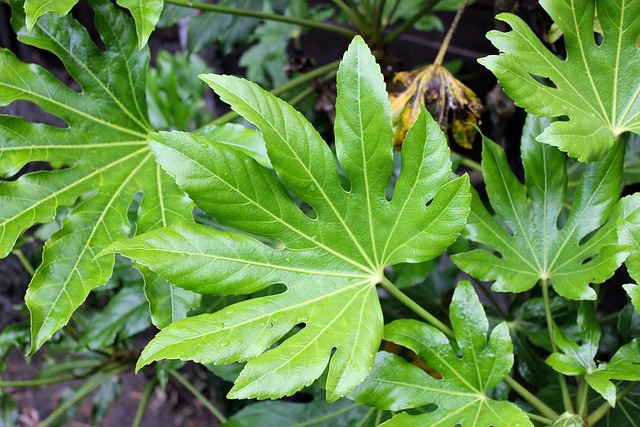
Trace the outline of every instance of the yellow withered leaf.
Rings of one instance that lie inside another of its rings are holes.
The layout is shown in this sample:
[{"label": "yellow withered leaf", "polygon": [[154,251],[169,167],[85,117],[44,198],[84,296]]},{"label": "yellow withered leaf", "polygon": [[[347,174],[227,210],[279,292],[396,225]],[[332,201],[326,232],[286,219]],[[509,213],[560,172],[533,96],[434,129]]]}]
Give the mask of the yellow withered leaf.
[{"label": "yellow withered leaf", "polygon": [[454,139],[458,144],[466,148],[470,148],[477,132],[475,125],[479,125],[483,107],[476,94],[452,75],[444,66],[432,64],[412,71],[397,73],[393,81],[401,85],[401,89],[390,93],[391,111],[393,117],[395,149],[399,151],[403,140],[408,130],[415,121],[420,111],[420,104],[424,104],[426,108],[430,111],[443,130],[446,130],[450,120],[452,124],[452,131]]}]

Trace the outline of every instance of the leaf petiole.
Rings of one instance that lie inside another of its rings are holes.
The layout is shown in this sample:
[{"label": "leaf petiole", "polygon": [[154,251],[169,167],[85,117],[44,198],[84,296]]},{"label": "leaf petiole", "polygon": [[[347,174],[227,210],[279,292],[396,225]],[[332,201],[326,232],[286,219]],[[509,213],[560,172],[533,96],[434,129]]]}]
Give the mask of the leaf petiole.
[{"label": "leaf petiole", "polygon": [[18,248],[17,248],[12,251],[12,254],[16,256],[27,273],[32,277],[34,276],[35,272],[34,268],[25,256],[22,250]]},{"label": "leaf petiole", "polygon": [[[544,279],[540,282],[542,290],[545,314],[550,340],[553,352],[557,352],[558,348],[555,341],[554,324],[550,306],[549,288],[548,279]],[[558,377],[561,388],[564,408],[568,413],[575,413],[575,411],[568,388],[565,376],[562,374],[558,373]]]},{"label": "leaf petiole", "polygon": [[156,377],[147,383],[144,390],[139,404],[136,413],[134,420],[131,427],[140,427],[142,423],[149,401],[150,397],[158,382]]},{"label": "leaf petiole", "polygon": [[175,378],[179,382],[211,412],[221,423],[225,423],[227,419],[205,396],[201,393],[183,376],[175,370],[168,370],[169,374]]},{"label": "leaf petiole", "polygon": [[436,328],[446,335],[450,339],[455,340],[455,336],[452,330],[434,316],[419,305],[399,289],[390,281],[385,277],[379,284],[389,293],[414,312],[428,323]]},{"label": "leaf petiole", "polygon": [[260,19],[281,22],[311,28],[319,29],[331,32],[350,38],[354,37],[357,33],[352,30],[335,25],[289,16],[252,10],[229,7],[206,3],[188,0],[166,0],[167,3],[179,6],[197,9],[201,10]]}]

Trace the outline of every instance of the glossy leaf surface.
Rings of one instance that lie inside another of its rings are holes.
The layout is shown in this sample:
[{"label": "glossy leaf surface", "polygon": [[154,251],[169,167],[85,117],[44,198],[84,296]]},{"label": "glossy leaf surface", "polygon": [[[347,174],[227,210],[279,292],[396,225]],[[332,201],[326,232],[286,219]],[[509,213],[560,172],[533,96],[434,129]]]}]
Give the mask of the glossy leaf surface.
[{"label": "glossy leaf surface", "polygon": [[614,209],[621,188],[622,166],[624,147],[620,144],[606,154],[604,160],[588,165],[577,187],[570,213],[563,225],[558,225],[567,190],[567,176],[566,157],[557,148],[535,141],[547,122],[530,115],[527,120],[522,139],[522,156],[525,172],[524,188],[509,167],[504,150],[488,139],[483,140],[482,167],[489,200],[497,218],[493,217],[474,191],[472,209],[466,229],[468,238],[487,247],[456,255],[451,258],[461,269],[480,280],[496,280],[491,289],[503,292],[523,292],[529,290],[540,280],[548,279],[557,293],[564,297],[576,300],[595,299],[596,294],[589,284],[602,282],[610,277],[628,255],[628,246],[617,243],[617,220],[626,212],[621,207]]},{"label": "glossy leaf surface", "polygon": [[[241,152],[195,135],[177,132],[153,134],[151,146],[157,160],[204,212],[221,222],[250,234],[230,233],[199,225],[178,225],[113,245],[110,250],[122,253],[181,287],[205,294],[249,294],[282,282],[285,292],[241,302],[216,312],[179,321],[164,329],[144,350],[137,367],[165,358],[220,364],[238,361],[249,361],[229,395],[235,398],[273,398],[291,394],[312,383],[329,367],[326,381],[327,397],[332,402],[355,388],[369,373],[382,336],[382,315],[375,286],[383,280],[383,268],[396,263],[425,261],[441,254],[455,240],[468,215],[470,196],[467,176],[451,180],[450,153],[442,132],[425,110],[407,137],[403,151],[402,167],[391,202],[386,199],[387,186],[393,170],[393,136],[389,106],[381,71],[361,38],[355,38],[338,72],[338,94],[335,130],[337,157],[350,183],[350,192],[341,187],[334,155],[312,126],[295,109],[248,81],[228,76],[203,76],[221,98],[262,131],[271,163],[278,176]],[[288,190],[313,209],[307,216],[295,203]],[[297,325],[304,327],[279,345],[264,352]]]},{"label": "glossy leaf surface", "polygon": [[313,393],[313,401],[306,403],[298,403],[282,401],[270,401],[260,402],[247,406],[232,416],[220,427],[253,427],[257,426],[266,427],[322,427],[326,426],[339,427],[377,427],[381,419],[389,418],[381,413],[384,411],[362,405],[344,398],[332,403],[327,403],[321,393]]},{"label": "glossy leaf surface", "polygon": [[29,162],[44,161],[67,165],[67,168],[27,174],[14,181],[0,183],[0,255],[7,256],[20,234],[33,225],[52,221],[61,206],[74,206],[59,229],[45,244],[42,262],[31,282],[26,298],[31,315],[32,353],[63,326],[92,289],[105,284],[111,275],[114,263],[113,255],[96,259],[97,254],[115,240],[127,237],[132,232],[127,214],[136,194],[142,193],[135,232],[139,233],[180,221],[191,221],[192,205],[175,183],[154,161],[146,140],[150,127],[146,116],[145,84],[149,58],[148,50],[136,48],[134,23],[107,0],[92,0],[96,27],[106,48],[102,53],[91,40],[85,29],[69,16],[59,17],[49,14],[40,18],[31,31],[27,31],[21,2],[14,0],[12,23],[22,42],[51,52],[59,58],[82,91],[74,91],[41,67],[22,63],[9,50],[0,50],[0,104],[5,105],[16,100],[31,102],[67,123],[64,128],[29,122],[20,117],[0,116],[0,173],[9,177]]},{"label": "glossy leaf surface", "polygon": [[616,387],[612,380],[635,381],[640,381],[640,348],[638,339],[634,339],[629,343],[621,347],[614,355],[609,362],[599,364],[597,369],[591,371],[586,374],[585,378],[590,386],[604,397],[610,405],[615,407],[616,403]]},{"label": "glossy leaf surface", "polygon": [[[557,147],[582,161],[601,160],[610,149],[617,150],[614,143],[623,132],[640,133],[640,59],[638,40],[640,33],[640,2],[633,0],[584,0],[570,1],[540,0],[541,4],[562,31],[567,55],[564,61],[547,49],[522,19],[512,14],[499,14],[496,18],[507,23],[513,29],[506,33],[491,31],[487,36],[502,54],[484,58],[479,61],[495,74],[508,95],[519,105],[530,113],[551,118],[568,116],[569,121],[555,121],[537,138],[541,141]],[[594,34],[594,22],[596,18],[603,34]],[[552,87],[540,81],[536,77],[548,78],[552,83]]]},{"label": "glossy leaf surface", "polygon": [[595,369],[596,364],[594,359],[598,350],[601,333],[600,327],[596,319],[595,306],[591,301],[581,303],[578,315],[578,322],[581,344],[578,344],[564,334],[557,325],[554,328],[555,342],[561,352],[552,353],[545,362],[557,371],[567,375],[574,376],[583,375]]},{"label": "glossy leaf surface", "polygon": [[506,322],[498,324],[487,338],[489,326],[485,313],[472,286],[467,282],[461,282],[455,290],[450,310],[450,318],[462,358],[444,334],[431,326],[417,321],[404,319],[395,321],[385,326],[384,339],[405,347],[415,352],[422,361],[437,372],[435,378],[416,366],[393,354],[382,352],[378,353],[373,371],[367,378],[350,396],[358,402],[393,411],[401,411],[434,403],[438,409],[418,416],[402,412],[384,424],[384,426],[454,426],[459,425],[504,427],[533,426],[526,414],[511,402],[491,400],[486,393],[500,383],[509,372],[513,364],[513,349]]},{"label": "glossy leaf surface", "polygon": [[[130,11],[136,22],[136,30],[138,35],[139,45],[142,48],[147,42],[149,37],[159,20],[164,4],[164,0],[117,0],[117,3]],[[67,15],[79,0],[25,0],[24,5],[24,9],[26,13],[26,22],[29,32],[35,26],[39,18],[50,12],[54,13],[61,17]]]},{"label": "glossy leaf surface", "polygon": [[137,286],[125,287],[111,298],[103,310],[91,319],[91,326],[78,342],[78,348],[102,349],[112,345],[116,339],[124,340],[149,327],[151,322],[147,301],[141,287]]}]

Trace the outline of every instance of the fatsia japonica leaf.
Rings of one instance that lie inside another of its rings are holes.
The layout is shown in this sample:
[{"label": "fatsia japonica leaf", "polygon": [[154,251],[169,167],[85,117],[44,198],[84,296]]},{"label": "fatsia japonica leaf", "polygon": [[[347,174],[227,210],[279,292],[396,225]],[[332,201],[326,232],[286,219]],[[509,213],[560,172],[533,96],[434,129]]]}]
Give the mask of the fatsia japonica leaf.
[{"label": "fatsia japonica leaf", "polygon": [[631,253],[625,261],[625,264],[630,275],[636,282],[635,284],[625,284],[623,287],[629,296],[636,310],[640,313],[640,286],[636,284],[640,282],[640,193],[635,194],[624,198],[620,201],[624,214],[619,221],[619,239],[621,243],[630,245],[631,249]]},{"label": "fatsia japonica leaf", "polygon": [[548,280],[559,295],[575,300],[596,299],[596,293],[588,284],[602,282],[609,278],[628,255],[628,246],[617,242],[617,221],[625,212],[621,207],[614,209],[621,188],[622,166],[624,147],[621,143],[608,152],[604,159],[587,166],[578,184],[569,215],[564,224],[558,225],[567,189],[566,156],[555,147],[538,142],[536,138],[546,125],[546,121],[530,115],[526,122],[522,140],[522,156],[525,172],[524,188],[509,167],[503,149],[485,137],[483,141],[482,167],[489,201],[498,219],[492,217],[477,194],[473,191],[472,209],[466,229],[468,238],[487,247],[456,255],[451,258],[461,269],[477,279],[495,282],[491,289],[502,292],[523,292],[529,290],[540,280]]},{"label": "fatsia japonica leaf", "polygon": [[616,387],[612,380],[633,381],[640,381],[640,344],[637,338],[619,348],[609,362],[599,364],[597,369],[589,371],[584,377],[590,386],[604,397],[611,406],[615,407],[616,403]]},{"label": "fatsia japonica leaf", "polygon": [[[443,134],[425,110],[408,134],[402,150],[402,166],[391,201],[385,196],[393,170],[393,135],[389,104],[380,70],[363,40],[357,36],[351,44],[339,69],[335,128],[337,157],[349,183],[348,191],[341,186],[334,154],[309,122],[292,107],[252,83],[230,76],[203,76],[221,98],[262,131],[270,160],[277,176],[244,153],[196,135],[178,132],[153,134],[151,146],[157,160],[201,209],[222,223],[246,233],[225,232],[199,225],[173,226],[113,245],[109,251],[122,253],[183,288],[206,294],[248,294],[281,283],[287,288],[283,292],[234,304],[217,312],[181,320],[164,329],[144,350],[137,368],[165,358],[220,364],[238,361],[249,361],[229,394],[234,398],[274,398],[292,394],[316,380],[329,365],[326,383],[327,397],[331,402],[353,390],[369,373],[382,336],[383,320],[375,285],[385,281],[384,268],[395,263],[424,261],[440,255],[455,240],[468,215],[470,198],[468,176],[451,180],[450,154]],[[288,190],[314,210],[306,214],[296,205]],[[265,353],[297,325],[302,326],[295,334]]]},{"label": "fatsia japonica leaf", "polygon": [[493,400],[486,394],[501,382],[509,373],[513,364],[513,347],[506,322],[498,324],[487,338],[489,326],[485,313],[473,288],[469,282],[463,281],[456,288],[450,308],[450,318],[461,356],[457,355],[458,348],[453,348],[447,337],[434,327],[418,321],[405,319],[397,320],[385,326],[384,339],[410,349],[437,374],[433,376],[396,355],[384,352],[378,353],[373,371],[367,378],[350,396],[356,401],[372,406],[393,411],[401,411],[431,404],[437,405],[437,410],[416,416],[403,411],[382,425],[404,427],[417,426],[487,426],[502,427],[533,426],[526,414],[511,402]]},{"label": "fatsia japonica leaf", "polygon": [[[27,174],[14,181],[0,183],[0,255],[6,256],[22,232],[35,224],[51,222],[61,206],[74,206],[59,229],[45,244],[42,262],[31,282],[25,299],[31,314],[32,340],[31,352],[36,350],[59,329],[65,325],[73,312],[85,299],[91,290],[106,283],[113,269],[114,256],[95,258],[98,253],[115,240],[125,238],[131,233],[128,210],[137,193],[142,193],[135,232],[140,233],[176,222],[191,221],[192,204],[174,182],[155,162],[146,141],[150,127],[146,115],[145,82],[149,59],[148,49],[137,49],[133,21],[106,0],[91,0],[90,4],[95,13],[95,23],[106,49],[103,53],[96,47],[83,27],[69,16],[61,17],[50,15],[41,17],[29,32],[26,27],[22,1],[12,1],[12,24],[22,42],[53,53],[60,59],[82,91],[72,90],[40,66],[23,64],[9,50],[0,50],[0,104],[5,105],[17,100],[30,102],[67,123],[64,128],[28,122],[20,117],[0,115],[0,173],[11,176],[29,162],[46,161],[69,166],[61,169]],[[164,292],[183,296],[193,302],[198,296],[160,280],[149,271],[144,280],[164,286]],[[152,315],[163,311],[150,297]]]},{"label": "fatsia japonica leaf", "polygon": [[[136,23],[136,28],[140,49],[146,44],[150,35],[154,30],[158,22],[164,6],[164,0],[117,0],[117,4],[129,10],[134,18]],[[26,25],[30,32],[36,24],[39,18],[50,12],[56,13],[59,16],[66,16],[78,2],[78,0],[25,0],[24,5],[24,9],[26,13]]]},{"label": "fatsia japonica leaf", "polygon": [[594,370],[597,366],[594,359],[598,350],[601,333],[600,327],[597,321],[594,302],[590,301],[585,301],[581,303],[578,313],[577,322],[581,341],[580,345],[564,334],[558,326],[554,324],[554,340],[559,350],[553,353],[546,359],[546,363],[562,374],[574,376],[583,375]]},{"label": "fatsia japonica leaf", "polygon": [[[640,56],[638,42],[640,35],[640,2],[633,0],[577,0],[573,1],[541,0],[541,4],[562,31],[568,58],[563,60],[548,50],[521,18],[511,14],[499,14],[496,18],[509,24],[513,30],[506,32],[490,31],[488,37],[502,54],[484,58],[478,61],[494,73],[507,94],[530,113],[551,118],[566,116],[570,120],[553,122],[537,139],[557,147],[582,161],[591,161],[603,158],[623,132],[640,133]],[[603,33],[594,34],[594,22],[596,18]],[[535,78],[549,78],[553,84],[553,88]]]},{"label": "fatsia japonica leaf", "polygon": [[344,398],[332,403],[327,403],[320,391],[312,388],[313,401],[306,403],[282,401],[284,400],[259,402],[247,406],[229,418],[221,427],[298,427],[311,426],[320,427],[324,426],[341,427],[377,427],[381,420],[387,419],[388,415],[381,410],[363,405]]}]

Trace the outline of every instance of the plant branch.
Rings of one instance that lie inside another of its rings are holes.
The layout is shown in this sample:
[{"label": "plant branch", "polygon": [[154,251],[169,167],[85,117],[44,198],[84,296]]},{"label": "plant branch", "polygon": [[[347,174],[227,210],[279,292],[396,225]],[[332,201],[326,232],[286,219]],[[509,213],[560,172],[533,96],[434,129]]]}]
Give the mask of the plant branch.
[{"label": "plant branch", "polygon": [[30,262],[29,262],[21,249],[17,248],[12,251],[12,254],[16,256],[27,273],[32,277],[34,276],[35,272],[34,268],[33,267]]},{"label": "plant branch", "polygon": [[38,427],[49,427],[55,420],[66,412],[70,408],[81,401],[102,384],[114,376],[128,369],[128,366],[121,366],[117,368],[109,371],[98,373],[91,377],[80,386],[75,392],[71,398],[61,403]]},{"label": "plant branch", "polygon": [[211,412],[221,423],[225,423],[227,419],[207,398],[203,395],[185,378],[181,374],[174,370],[168,370],[169,374],[175,378],[179,382]]},{"label": "plant branch", "polygon": [[[588,416],[586,420],[586,425],[591,426],[595,425],[601,419],[612,409],[611,405],[607,402],[605,402]],[[634,389],[640,382],[634,381],[635,382],[630,382],[617,393],[616,398],[616,402],[618,402]]]},{"label": "plant branch", "polygon": [[511,388],[536,409],[544,416],[553,420],[557,418],[560,415],[539,399],[520,384],[511,376],[507,376],[504,380]]},{"label": "plant branch", "polygon": [[35,387],[59,383],[73,380],[79,378],[73,374],[64,375],[51,377],[47,377],[28,380],[4,381],[0,380],[0,388],[11,387]]},{"label": "plant branch", "polygon": [[157,378],[153,378],[151,381],[147,382],[137,409],[135,417],[131,427],[140,427],[144,417],[151,395],[157,384]]},{"label": "plant branch", "polygon": [[[545,316],[550,340],[553,352],[557,352],[558,350],[555,340],[554,325],[550,306],[549,287],[547,279],[542,279],[541,285],[545,310]],[[575,413],[575,411],[568,388],[565,376],[562,374],[558,373],[558,377],[561,388],[564,408],[568,413]]]},{"label": "plant branch", "polygon": [[463,0],[460,5],[455,16],[447,33],[441,45],[435,60],[434,61],[434,65],[442,65],[443,60],[453,35],[458,25],[462,15],[465,9],[467,4],[467,0]]},{"label": "plant branch", "polygon": [[588,393],[589,387],[584,377],[579,378],[578,391],[576,398],[576,404],[579,416],[583,418],[587,417],[588,411]]},{"label": "plant branch", "polygon": [[527,412],[526,411],[526,415],[531,419],[529,420],[540,422],[545,424],[546,425],[550,425],[553,423],[553,419],[552,419]]},{"label": "plant branch", "polygon": [[478,172],[482,172],[482,168],[481,164],[467,157],[457,154],[460,155],[461,159],[460,163],[465,166],[472,170],[474,170]]},{"label": "plant branch", "polygon": [[431,0],[427,3],[418,11],[415,14],[412,18],[405,21],[397,27],[386,36],[384,40],[384,44],[387,44],[395,40],[403,34],[407,30],[410,28],[420,19],[426,14],[430,12],[440,0]]},{"label": "plant branch", "polygon": [[451,339],[455,340],[455,336],[451,328],[447,326],[419,305],[394,285],[390,280],[385,277],[380,283],[380,284],[387,292],[393,296],[427,322],[439,330]]},{"label": "plant branch", "polygon": [[189,0],[166,0],[167,3],[179,6],[226,14],[260,19],[287,23],[301,26],[309,28],[314,28],[332,32],[350,38],[358,34],[352,30],[335,25],[289,16],[252,10],[229,7]]},{"label": "plant branch", "polygon": [[[278,87],[269,92],[277,97],[295,88],[313,80],[331,73],[335,73],[339,65],[340,61],[335,61],[325,65],[309,72],[301,75]],[[239,116],[234,110],[217,118],[209,124],[212,125],[219,125],[227,123]]]},{"label": "plant branch", "polygon": [[382,30],[382,18],[384,11],[386,0],[377,0],[374,4],[374,8],[372,16],[373,26],[372,37],[373,35],[373,41],[376,45],[383,39]]},{"label": "plant branch", "polygon": [[353,23],[358,29],[363,34],[367,32],[368,25],[366,24],[364,16],[360,14],[358,10],[346,4],[341,0],[333,0],[333,2]]}]

